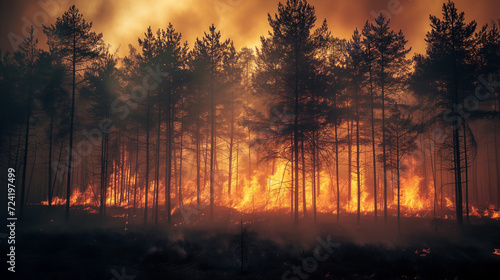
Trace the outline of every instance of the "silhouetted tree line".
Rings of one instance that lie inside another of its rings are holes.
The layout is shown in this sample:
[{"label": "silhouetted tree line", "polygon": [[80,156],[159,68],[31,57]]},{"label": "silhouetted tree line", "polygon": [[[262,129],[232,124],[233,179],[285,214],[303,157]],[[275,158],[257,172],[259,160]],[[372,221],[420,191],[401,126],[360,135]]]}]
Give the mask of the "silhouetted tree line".
[{"label": "silhouetted tree line", "polygon": [[[243,188],[260,188],[250,185],[254,166],[266,162],[274,162],[278,159],[288,161],[287,171],[292,179],[284,182],[290,194],[290,211],[295,223],[299,223],[299,212],[316,217],[316,198],[322,195],[320,172],[331,174],[331,203],[337,204],[337,221],[341,211],[341,176],[347,178],[348,202],[356,195],[358,224],[360,216],[362,170],[370,176],[376,219],[382,206],[384,219],[388,216],[389,175],[396,175],[399,219],[400,171],[411,168],[419,168],[426,183],[429,163],[434,187],[434,215],[438,205],[437,196],[443,187],[443,172],[452,172],[457,220],[462,225],[464,192],[467,218],[469,214],[469,191],[473,188],[478,203],[478,180],[470,177],[472,163],[476,165],[478,124],[485,123],[494,129],[492,147],[497,175],[496,190],[490,181],[488,202],[500,204],[500,174],[498,133],[500,96],[494,87],[499,80],[500,36],[497,22],[478,28],[475,21],[466,22],[464,13],[457,10],[453,2],[444,3],[442,17],[430,16],[431,29],[426,36],[426,53],[409,58],[410,49],[402,31],[392,30],[390,21],[381,15],[372,23],[368,22],[349,39],[334,38],[325,20],[318,26],[314,7],[304,0],[290,0],[279,4],[277,13],[268,15],[270,31],[256,48],[236,50],[232,40],[224,38],[213,24],[196,42],[191,50],[171,24],[154,32],[150,26],[138,41],[138,48],[129,44],[129,54],[122,58],[113,53],[74,5],[52,25],[44,27],[49,50],[40,49],[32,31],[16,53],[0,52],[0,91],[3,102],[0,136],[3,163],[18,169],[20,214],[33,191],[48,201],[50,207],[54,196],[66,195],[66,217],[70,212],[70,195],[76,186],[99,186],[93,198],[102,215],[106,215],[107,197],[112,195],[115,205],[125,201],[134,208],[144,209],[144,222],[151,216],[158,224],[160,207],[165,207],[165,219],[171,224],[171,212],[175,206],[182,207],[184,194],[194,192],[198,209],[208,202],[212,220],[219,195],[227,195],[230,200],[240,199],[234,194]],[[417,149],[424,157],[420,167],[407,167],[402,159],[411,158]],[[313,200],[309,210],[305,202],[306,180],[310,181]],[[201,193],[209,187],[209,201],[204,202]],[[186,183],[187,172],[194,174],[193,184]],[[356,182],[356,193],[352,195],[352,181]],[[32,183],[31,176],[45,179]],[[160,181],[165,186],[165,193],[160,193]],[[165,197],[165,205],[159,205],[160,196]],[[144,206],[138,198],[145,194]],[[222,190],[223,182],[227,182],[227,190]],[[347,174],[338,171],[346,166]]]}]

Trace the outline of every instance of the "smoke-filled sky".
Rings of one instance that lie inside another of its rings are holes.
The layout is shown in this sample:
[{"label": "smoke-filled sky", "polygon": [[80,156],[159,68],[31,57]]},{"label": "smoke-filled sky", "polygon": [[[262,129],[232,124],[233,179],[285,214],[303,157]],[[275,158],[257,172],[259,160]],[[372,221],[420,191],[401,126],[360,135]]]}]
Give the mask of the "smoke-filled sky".
[{"label": "smoke-filled sky", "polygon": [[[259,44],[259,37],[267,34],[268,28],[267,13],[276,14],[279,0],[144,0],[140,1],[128,0],[20,0],[16,1],[0,1],[1,23],[0,28],[0,48],[4,50],[13,50],[11,41],[14,33],[20,36],[27,32],[30,24],[34,25],[41,43],[45,43],[46,39],[38,27],[43,23],[51,24],[74,3],[87,20],[93,22],[95,31],[103,33],[105,41],[115,50],[120,46],[120,54],[127,55],[128,43],[137,46],[137,38],[142,36],[149,25],[154,29],[165,28],[170,21],[189,43],[191,48],[196,37],[201,37],[213,22],[222,33],[223,38],[232,38],[237,48],[247,46],[252,47]],[[391,17],[393,29],[402,29],[414,51],[422,54],[425,50],[424,36],[429,29],[429,14],[441,16],[441,8],[444,1],[430,0],[310,0],[309,2],[315,7],[318,20],[317,27],[326,18],[333,36],[349,39],[356,27],[361,28],[367,20],[373,20],[375,15],[382,11]],[[500,3],[495,0],[455,0],[458,9],[465,12],[467,21],[476,20],[480,26],[500,17]]]}]

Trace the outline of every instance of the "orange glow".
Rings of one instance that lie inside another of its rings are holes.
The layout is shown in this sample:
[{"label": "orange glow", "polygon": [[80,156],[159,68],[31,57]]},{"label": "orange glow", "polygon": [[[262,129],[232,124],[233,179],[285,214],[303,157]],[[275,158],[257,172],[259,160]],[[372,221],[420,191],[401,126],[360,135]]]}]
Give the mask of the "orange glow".
[{"label": "orange glow", "polygon": [[488,208],[482,211],[477,208],[479,207],[473,206],[471,207],[472,209],[470,214],[473,216],[482,217],[488,217],[494,219],[499,219],[500,217],[500,210],[495,210],[495,207],[492,203]]},{"label": "orange glow", "polygon": [[[290,212],[290,202],[291,198],[290,185],[291,180],[290,165],[285,159],[275,159],[274,173],[270,174],[264,166],[258,166],[253,171],[250,184],[246,176],[240,174],[238,183],[234,174],[232,184],[233,192],[229,199],[227,178],[216,177],[215,188],[215,205],[231,208],[243,213],[278,211],[285,214]],[[408,217],[429,217],[433,215],[434,195],[434,189],[432,180],[422,189],[423,178],[417,175],[401,178],[401,197],[400,202],[401,216]],[[114,172],[109,176],[106,198],[106,205],[128,209],[133,207],[133,188],[136,182],[135,171],[131,172],[128,162],[129,155],[125,153],[124,157],[125,161],[123,178],[125,187],[130,181],[130,185],[120,192],[120,186],[122,175],[118,163],[114,163]],[[336,201],[336,179],[323,169],[320,173],[320,184],[321,193],[316,198],[317,212],[335,214],[337,210]],[[87,211],[93,213],[97,212],[100,200],[100,185],[76,186],[71,195],[70,206],[84,206]],[[340,178],[340,213],[357,213],[357,173],[351,172],[351,198],[348,202],[348,188],[347,180]],[[361,196],[360,213],[366,215],[374,213],[373,189],[365,184],[372,183],[366,177],[366,172],[362,169],[361,176]],[[196,178],[189,177],[183,180],[182,192],[184,205],[196,205]],[[470,216],[485,217],[500,219],[500,211],[494,210],[494,205],[490,205],[489,209],[481,210],[472,204]],[[306,207],[308,213],[312,213],[313,195],[311,174],[306,174]],[[390,215],[397,215],[397,190],[394,184],[393,194],[394,200],[388,195],[388,211]],[[164,179],[160,177],[158,202],[161,210],[165,209],[165,184]],[[179,210],[179,206],[177,189],[172,181],[171,194],[172,214]],[[150,180],[148,190],[148,205],[151,209],[155,201],[155,191],[156,181]],[[143,208],[145,204],[145,195],[142,187],[138,185],[136,207]],[[206,186],[201,186],[201,204],[207,206],[209,199],[209,181]],[[302,172],[300,172],[299,211],[303,216],[303,205]],[[444,209],[454,210],[453,198],[445,196],[443,203]],[[63,198],[53,197],[52,205],[64,205],[67,200]],[[379,201],[378,208],[380,214],[383,210],[381,198],[382,189],[379,185]],[[48,201],[42,201],[41,205],[48,205]],[[454,216],[443,215],[444,218],[450,218]],[[114,182],[118,183],[115,188]]]},{"label": "orange glow", "polygon": [[[196,0],[174,1],[154,0],[140,1],[87,1],[77,0],[60,5],[57,10],[59,16],[73,4],[77,6],[88,21],[92,21],[95,31],[104,33],[104,40],[112,46],[112,50],[119,48],[122,55],[127,55],[127,44],[137,44],[137,38],[143,34],[148,26],[152,26],[154,32],[158,28],[165,28],[170,21],[191,45],[197,36],[202,36],[210,24],[214,23],[223,33],[224,37],[233,39],[239,48],[246,46],[252,48],[260,43],[259,38],[267,33],[268,28],[267,13],[275,14],[279,0],[268,1],[240,1],[230,0],[202,1]],[[388,9],[388,1],[323,1],[313,0],[309,2],[315,6],[319,25],[322,20],[326,18],[335,36],[342,38],[350,38],[354,29],[362,27],[367,20],[373,20],[373,15]],[[391,15],[391,24],[395,30],[402,29],[412,45],[415,52],[421,53],[425,52],[425,43],[423,39],[429,28],[429,14],[440,15],[441,11],[442,1],[400,1],[401,12]],[[467,20],[476,19],[479,26],[498,16],[498,6],[493,1],[485,0],[477,0],[473,2],[462,0],[456,0],[457,5],[460,10],[466,10]],[[24,15],[31,19],[33,14],[41,9],[36,4],[31,7],[25,7],[24,13],[13,16],[17,21]],[[52,24],[56,17],[52,17],[48,23]]]}]

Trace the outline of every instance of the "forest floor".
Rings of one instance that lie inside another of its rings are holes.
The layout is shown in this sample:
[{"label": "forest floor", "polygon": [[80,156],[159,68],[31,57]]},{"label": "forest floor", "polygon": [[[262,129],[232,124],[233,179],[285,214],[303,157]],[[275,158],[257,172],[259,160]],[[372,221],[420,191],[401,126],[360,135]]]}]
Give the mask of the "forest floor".
[{"label": "forest floor", "polygon": [[[487,218],[471,218],[470,224],[457,231],[456,221],[426,218],[402,218],[400,234],[398,234],[396,218],[391,216],[386,223],[380,215],[376,223],[372,215],[362,216],[359,227],[356,222],[356,215],[350,214],[341,215],[338,224],[335,215],[319,214],[315,225],[311,216],[299,220],[299,226],[294,226],[290,216],[285,213],[242,214],[226,208],[215,208],[215,222],[208,222],[208,207],[203,211],[199,222],[196,215],[187,216],[174,212],[171,227],[161,218],[156,227],[152,220],[146,226],[141,215],[132,215],[132,209],[109,209],[111,216],[104,218],[81,207],[72,208],[69,223],[64,220],[64,206],[55,206],[50,209],[46,206],[32,205],[26,209],[26,217],[16,223],[16,273],[8,272],[5,263],[0,279],[104,279],[108,280],[177,279],[462,279],[500,279],[500,221]],[[0,244],[3,252],[7,252],[8,247],[6,239],[2,237]]]}]

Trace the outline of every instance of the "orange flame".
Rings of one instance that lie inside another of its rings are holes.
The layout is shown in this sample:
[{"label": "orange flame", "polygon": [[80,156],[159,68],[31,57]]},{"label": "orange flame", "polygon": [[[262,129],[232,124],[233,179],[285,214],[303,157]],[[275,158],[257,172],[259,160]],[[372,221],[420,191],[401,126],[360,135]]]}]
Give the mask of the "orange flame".
[{"label": "orange flame", "polygon": [[[243,213],[274,211],[289,213],[291,209],[290,203],[292,198],[291,186],[292,176],[290,163],[283,159],[274,159],[271,172],[270,163],[265,163],[253,168],[251,176],[241,175],[237,176],[233,173],[231,182],[232,188],[230,197],[228,187],[229,183],[227,173],[220,171],[215,175],[215,205],[231,208]],[[134,206],[133,189],[137,184],[137,200],[135,204],[137,208],[144,208],[145,203],[144,182],[136,177],[129,163],[129,154],[125,153],[123,163],[113,162],[112,173],[108,178],[109,182],[106,193],[106,205],[121,207],[127,209]],[[401,215],[408,217],[418,217],[431,216],[433,212],[435,203],[434,187],[432,181],[423,187],[423,178],[417,175],[412,174],[401,178],[400,203]],[[327,169],[316,172],[316,193],[316,207],[318,212],[336,214],[337,210],[337,192],[336,179]],[[189,170],[183,175],[182,196],[182,202],[179,201],[179,190],[172,179],[171,190],[172,214],[179,209],[179,204],[190,205],[196,204],[197,199],[196,186],[196,176],[193,169],[184,168]],[[91,212],[100,205],[100,185],[90,185],[84,186],[76,186],[71,194],[70,201],[70,206],[79,205],[84,206]],[[348,179],[344,179],[342,173],[339,179],[340,201],[340,213],[356,213],[358,205],[357,187],[358,185],[356,172],[351,172],[351,196],[348,200],[349,186]],[[362,168],[360,176],[360,211],[364,216],[374,212],[374,206],[373,188],[368,185],[372,183],[366,171]],[[302,171],[299,175],[299,210],[303,215],[304,203],[308,213],[312,212],[313,196],[312,171],[306,170],[306,186],[302,186]],[[162,176],[158,183],[158,191],[156,181],[150,180],[148,187],[148,207],[151,208],[156,202],[155,193],[159,193],[158,204],[163,210],[165,203],[165,181]],[[481,217],[485,216],[495,219],[500,219],[500,211],[494,210],[494,205],[490,205],[489,209],[481,210],[475,206],[471,206],[471,215]],[[397,190],[394,180],[390,187],[387,204],[391,215],[395,215],[397,208]],[[210,183],[208,179],[200,188],[201,204],[206,205],[210,199],[209,187]],[[454,204],[449,196],[443,196],[443,207],[450,210],[454,208]],[[63,198],[53,197],[52,205],[64,205],[67,200]],[[383,201],[380,195],[382,186],[378,184],[378,203],[377,208],[381,211]],[[227,159],[222,165],[228,166],[229,162]],[[41,205],[48,205],[48,201],[42,201]],[[443,218],[452,217],[447,214]],[[121,165],[123,164],[123,175]]]}]

